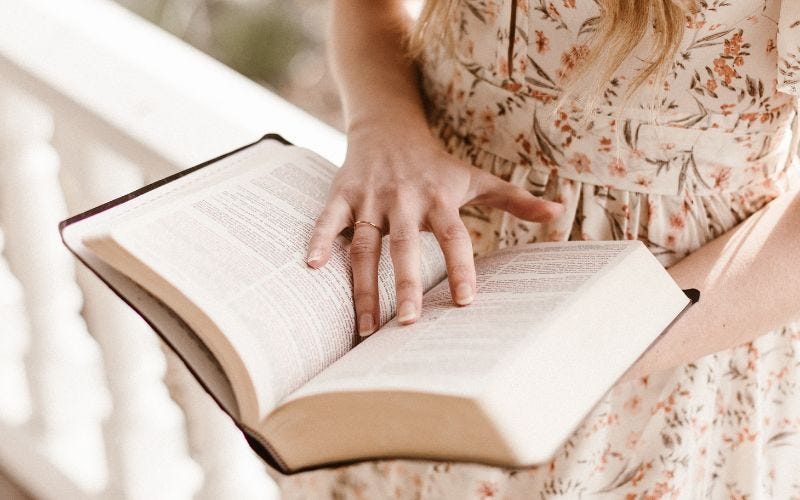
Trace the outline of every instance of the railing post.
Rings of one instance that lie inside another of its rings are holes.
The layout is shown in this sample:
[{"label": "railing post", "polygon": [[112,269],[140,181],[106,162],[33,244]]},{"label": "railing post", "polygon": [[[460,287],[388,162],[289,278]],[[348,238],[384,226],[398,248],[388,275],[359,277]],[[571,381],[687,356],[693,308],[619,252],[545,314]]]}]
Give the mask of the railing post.
[{"label": "railing post", "polygon": [[13,426],[20,426],[31,417],[31,406],[29,389],[26,377],[24,358],[29,345],[29,327],[25,313],[22,288],[17,279],[12,275],[2,254],[4,247],[4,233],[0,227],[0,319],[3,323],[0,336],[0,422]]},{"label": "railing post", "polygon": [[53,463],[87,492],[99,492],[105,487],[106,475],[100,422],[108,410],[109,404],[100,369],[100,352],[96,343],[91,337],[80,314],[82,299],[75,281],[73,262],[59,240],[56,223],[67,214],[58,178],[59,157],[50,143],[53,131],[53,116],[41,103],[14,89],[3,87],[0,92],[0,224],[6,231],[6,255],[10,268],[21,284],[31,328],[31,338],[27,366],[33,406],[31,429],[34,442]]},{"label": "railing post", "polygon": [[[85,316],[90,329],[97,339],[103,353],[107,380],[113,403],[112,412],[104,427],[110,475],[109,489],[105,494],[110,498],[141,499],[191,499],[200,487],[202,472],[189,455],[184,417],[180,409],[170,397],[165,384],[166,364],[157,336],[146,323],[85,268],[81,267],[78,276],[85,298]],[[73,213],[90,208],[140,187],[144,181],[141,171],[125,159],[92,139],[72,132],[78,127],[58,127],[56,144],[62,153],[65,166],[64,187]]]},{"label": "railing post", "polygon": [[242,435],[230,419],[201,388],[177,356],[167,351],[169,377],[167,378],[173,396],[185,411],[192,455],[205,471],[205,479],[202,489],[196,498],[203,500],[230,499],[257,499],[278,498],[277,486],[267,473],[266,465],[252,452]]}]

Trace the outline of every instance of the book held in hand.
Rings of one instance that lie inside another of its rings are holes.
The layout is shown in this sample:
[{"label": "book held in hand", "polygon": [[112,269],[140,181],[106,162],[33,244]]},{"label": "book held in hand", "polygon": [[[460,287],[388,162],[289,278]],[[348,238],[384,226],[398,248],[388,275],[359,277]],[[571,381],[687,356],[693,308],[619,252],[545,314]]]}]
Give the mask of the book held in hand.
[{"label": "book held in hand", "polygon": [[60,223],[62,238],[69,249],[152,326],[247,437],[254,450],[268,463],[285,473],[322,466],[376,458],[412,458],[469,461],[508,466],[526,466],[549,459],[601,397],[692,301],[640,241],[537,243],[500,250],[476,259],[477,293],[471,306],[452,305],[442,253],[431,234],[422,234],[421,265],[425,292],[421,317],[414,325],[400,326],[395,319],[394,280],[386,236],[379,269],[381,319],[378,331],[360,343],[356,332],[346,234],[338,237],[329,264],[315,271],[304,263],[305,249],[336,168],[312,152],[269,134],[255,143],[165,179]]}]

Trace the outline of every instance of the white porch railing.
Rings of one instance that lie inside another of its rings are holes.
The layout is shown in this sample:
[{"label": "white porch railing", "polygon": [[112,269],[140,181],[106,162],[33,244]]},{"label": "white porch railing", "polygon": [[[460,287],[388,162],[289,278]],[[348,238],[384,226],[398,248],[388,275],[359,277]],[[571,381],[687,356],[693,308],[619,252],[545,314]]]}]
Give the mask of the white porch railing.
[{"label": "white porch railing", "polygon": [[58,240],[57,221],[166,175],[250,142],[267,132],[276,132],[339,163],[345,154],[343,135],[199,52],[106,0],[0,0],[0,293],[0,469],[39,498],[269,498],[277,494],[274,484],[233,426],[143,322],[70,257]]}]

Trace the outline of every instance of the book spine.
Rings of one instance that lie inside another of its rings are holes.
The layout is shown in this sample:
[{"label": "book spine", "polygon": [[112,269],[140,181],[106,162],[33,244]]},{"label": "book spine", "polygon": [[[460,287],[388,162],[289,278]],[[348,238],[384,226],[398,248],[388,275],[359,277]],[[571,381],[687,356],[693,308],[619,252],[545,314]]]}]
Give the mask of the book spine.
[{"label": "book spine", "polygon": [[248,444],[251,448],[263,461],[276,470],[284,474],[290,474],[292,471],[282,459],[275,449],[264,439],[257,433],[234,418],[233,421],[244,435]]}]

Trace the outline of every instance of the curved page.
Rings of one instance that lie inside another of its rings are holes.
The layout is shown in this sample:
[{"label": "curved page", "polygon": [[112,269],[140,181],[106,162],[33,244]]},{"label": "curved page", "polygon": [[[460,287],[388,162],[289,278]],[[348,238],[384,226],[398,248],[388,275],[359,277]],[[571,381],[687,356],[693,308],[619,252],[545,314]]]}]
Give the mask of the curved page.
[{"label": "curved page", "polygon": [[[143,264],[152,274],[151,279],[136,278],[146,287],[160,283],[151,291],[178,312],[219,357],[234,385],[246,421],[265,416],[279,401],[351,349],[356,341],[347,240],[340,236],[330,261],[322,270],[309,269],[303,259],[316,216],[322,210],[335,167],[308,150],[265,141],[153,191],[149,199],[115,221],[109,222],[104,242],[86,241],[101,257],[116,253],[118,260]],[[426,291],[444,277],[444,262],[433,236],[423,238],[423,278]],[[381,324],[394,315],[394,278],[386,250],[380,264]]]}]

